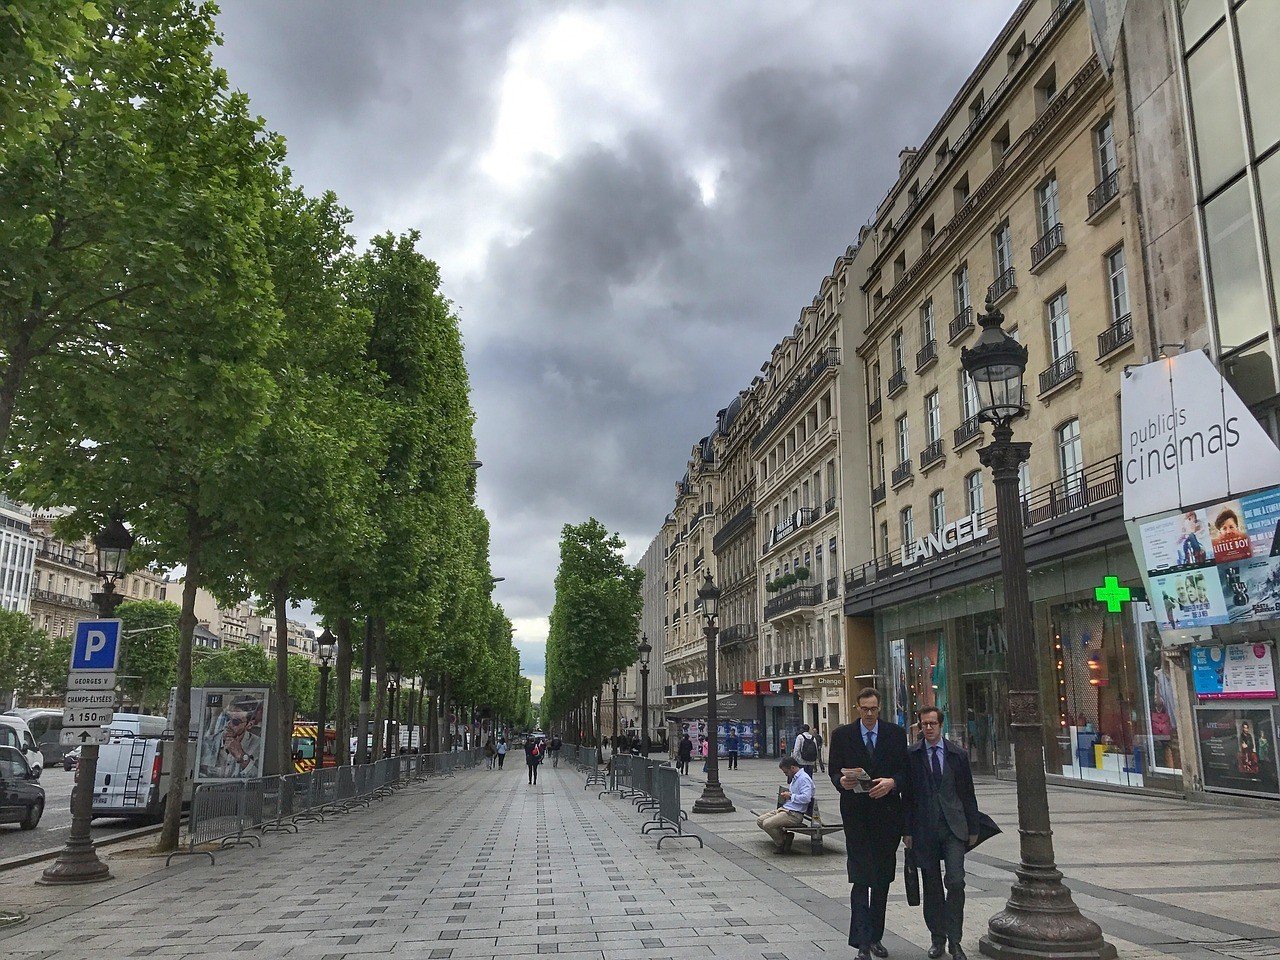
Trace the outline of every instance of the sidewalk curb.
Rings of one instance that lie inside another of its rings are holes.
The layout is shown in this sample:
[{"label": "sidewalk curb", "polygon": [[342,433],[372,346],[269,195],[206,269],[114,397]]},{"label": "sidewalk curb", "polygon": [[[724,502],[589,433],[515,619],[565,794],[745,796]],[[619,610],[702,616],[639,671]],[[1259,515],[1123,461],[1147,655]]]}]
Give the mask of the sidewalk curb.
[{"label": "sidewalk curb", "polygon": [[[15,869],[54,859],[61,853],[64,847],[60,846],[0,860],[0,874],[8,870]],[[126,842],[133,839],[159,833],[163,826],[158,824],[117,832],[94,842],[95,848],[99,848]]]}]

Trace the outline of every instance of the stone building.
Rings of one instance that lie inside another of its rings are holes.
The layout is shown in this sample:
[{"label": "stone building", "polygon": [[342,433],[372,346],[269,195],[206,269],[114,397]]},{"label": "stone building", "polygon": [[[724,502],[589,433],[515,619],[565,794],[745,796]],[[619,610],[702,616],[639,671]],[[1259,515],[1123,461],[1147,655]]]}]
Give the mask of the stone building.
[{"label": "stone building", "polygon": [[31,529],[31,514],[23,507],[0,496],[0,607],[6,610],[28,612],[32,590],[37,586],[33,581],[33,570],[37,545]]}]

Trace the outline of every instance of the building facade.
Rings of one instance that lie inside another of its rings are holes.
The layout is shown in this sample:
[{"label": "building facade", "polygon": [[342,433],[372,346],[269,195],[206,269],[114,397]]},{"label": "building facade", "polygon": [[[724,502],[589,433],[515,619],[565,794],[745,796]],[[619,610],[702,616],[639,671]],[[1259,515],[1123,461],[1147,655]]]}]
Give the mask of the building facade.
[{"label": "building facade", "polygon": [[32,590],[35,586],[32,581],[37,544],[31,528],[32,519],[30,512],[16,503],[0,497],[0,606],[7,610],[28,613]]}]

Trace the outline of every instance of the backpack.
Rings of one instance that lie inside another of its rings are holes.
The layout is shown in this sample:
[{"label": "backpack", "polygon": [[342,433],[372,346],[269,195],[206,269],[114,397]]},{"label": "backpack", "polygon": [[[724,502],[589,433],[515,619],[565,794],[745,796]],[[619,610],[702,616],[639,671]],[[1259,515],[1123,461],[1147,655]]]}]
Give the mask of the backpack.
[{"label": "backpack", "polygon": [[805,735],[800,749],[801,759],[808,761],[815,761],[818,757],[818,750],[814,738],[810,735]]}]

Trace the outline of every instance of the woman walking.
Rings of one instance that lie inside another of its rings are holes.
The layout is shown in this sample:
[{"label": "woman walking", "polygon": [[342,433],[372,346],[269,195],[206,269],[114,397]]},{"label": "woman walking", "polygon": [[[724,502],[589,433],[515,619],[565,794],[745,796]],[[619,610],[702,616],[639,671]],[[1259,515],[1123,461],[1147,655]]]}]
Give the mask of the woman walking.
[{"label": "woman walking", "polygon": [[538,768],[543,758],[543,749],[541,741],[534,738],[527,738],[524,747],[528,772],[528,785],[536,785]]},{"label": "woman walking", "polygon": [[689,735],[686,731],[682,737],[678,747],[677,764],[679,771],[685,775],[689,775],[689,766],[693,751],[693,744]]},{"label": "woman walking", "polygon": [[505,739],[500,739],[497,745],[497,766],[499,770],[503,770],[503,764],[508,750],[508,746]]},{"label": "woman walking", "polygon": [[495,763],[497,755],[497,749],[495,739],[491,734],[486,741],[484,747],[484,755],[486,759],[486,765],[488,770],[495,770]]}]

